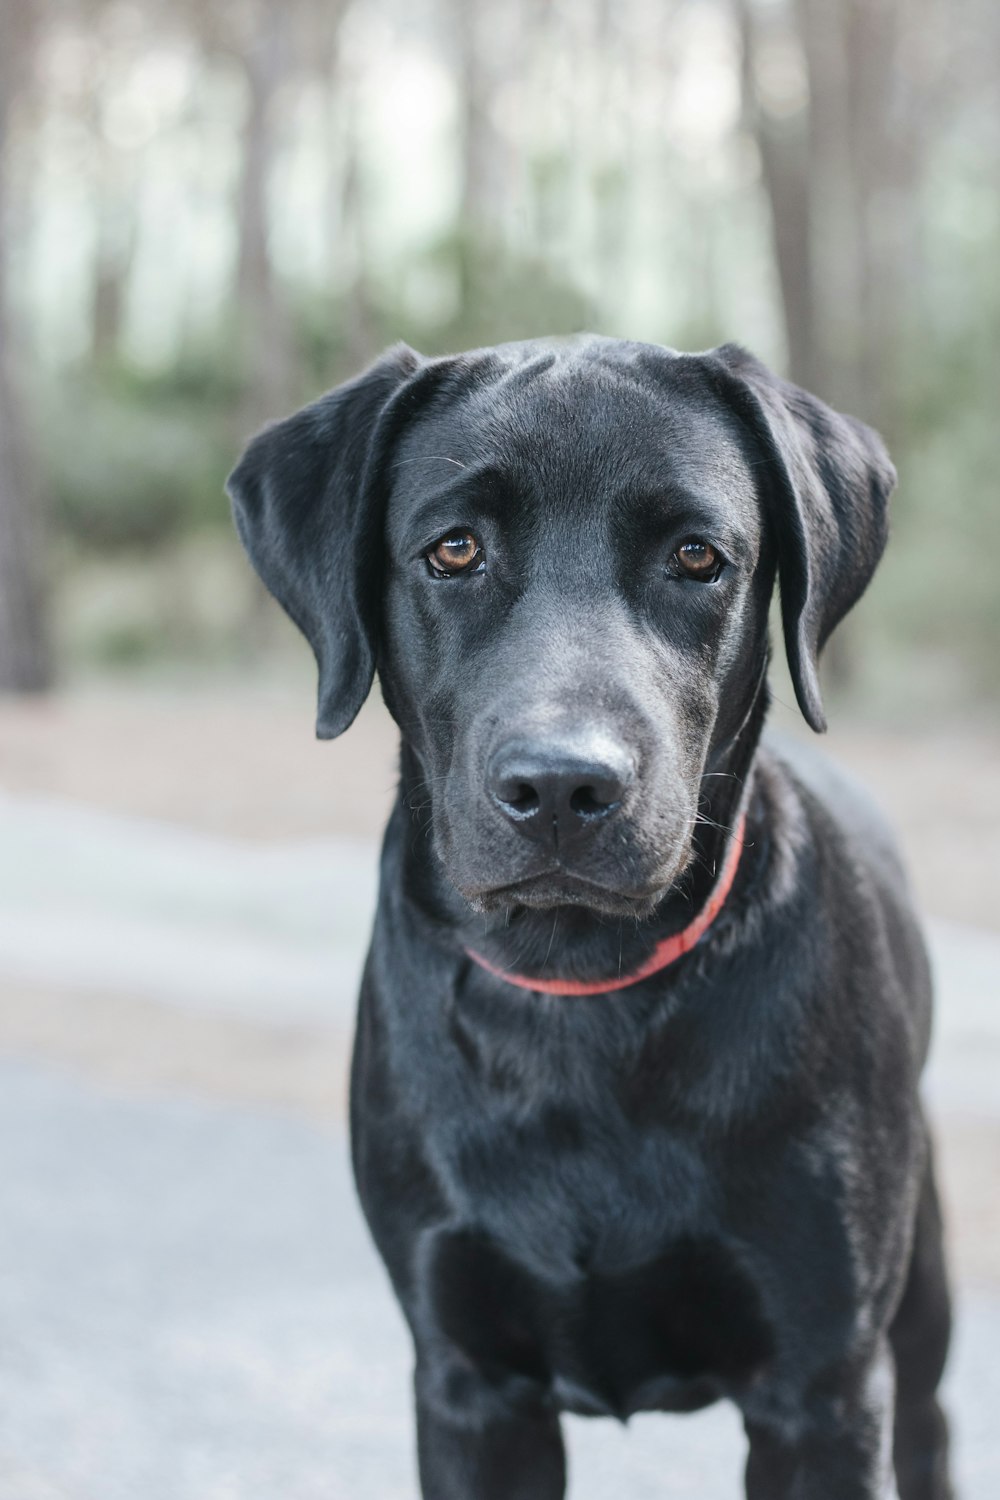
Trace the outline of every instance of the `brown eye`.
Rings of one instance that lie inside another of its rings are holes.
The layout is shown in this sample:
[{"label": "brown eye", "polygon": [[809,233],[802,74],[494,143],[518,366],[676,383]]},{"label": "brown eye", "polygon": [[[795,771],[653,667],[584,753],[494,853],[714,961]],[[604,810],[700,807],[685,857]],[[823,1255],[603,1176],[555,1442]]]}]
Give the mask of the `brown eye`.
[{"label": "brown eye", "polygon": [[469,532],[456,531],[441,538],[426,555],[432,573],[440,578],[479,570],[485,561],[482,549],[477,539]]},{"label": "brown eye", "polygon": [[691,539],[681,544],[674,554],[674,559],[684,573],[689,577],[705,581],[712,581],[721,571],[722,560],[717,550],[708,543],[697,539]]}]

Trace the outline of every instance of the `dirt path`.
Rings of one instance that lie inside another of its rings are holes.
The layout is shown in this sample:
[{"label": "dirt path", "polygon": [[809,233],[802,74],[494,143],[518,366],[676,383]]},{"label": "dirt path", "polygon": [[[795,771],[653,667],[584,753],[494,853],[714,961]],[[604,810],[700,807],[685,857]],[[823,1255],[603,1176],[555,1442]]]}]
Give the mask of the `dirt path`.
[{"label": "dirt path", "polygon": [[[312,738],[310,688],[270,695],[94,691],[38,702],[0,703],[0,795],[8,794],[0,872],[0,1001],[0,1055],[58,1061],[96,1080],[147,1095],[191,1094],[328,1121],[342,1119],[351,1012],[372,895],[374,847],[395,788],[395,730],[378,701],[369,704],[350,733],[331,745]],[[916,738],[853,729],[832,733],[829,747],[876,791],[902,833],[924,909],[933,918],[1000,931],[1000,734]],[[936,1054],[944,1068],[935,1101],[958,1267],[964,1277],[1000,1284],[999,1110],[992,1103],[994,941],[978,961],[972,934],[935,928],[944,1004]],[[62,961],[45,961],[52,932],[61,933]]]},{"label": "dirt path", "polygon": [[[104,808],[177,822],[206,831],[262,840],[344,834],[378,837],[393,795],[396,772],[396,731],[376,695],[347,735],[332,743],[318,743],[312,736],[312,687],[305,679],[294,687],[252,695],[218,687],[187,690],[93,690],[36,701],[0,701],[0,789],[76,800]],[[847,725],[833,728],[825,747],[864,780],[892,816],[908,857],[921,905],[928,915],[1000,931],[1000,731],[974,730],[893,734]],[[778,704],[773,718],[795,732],[795,717]]]}]

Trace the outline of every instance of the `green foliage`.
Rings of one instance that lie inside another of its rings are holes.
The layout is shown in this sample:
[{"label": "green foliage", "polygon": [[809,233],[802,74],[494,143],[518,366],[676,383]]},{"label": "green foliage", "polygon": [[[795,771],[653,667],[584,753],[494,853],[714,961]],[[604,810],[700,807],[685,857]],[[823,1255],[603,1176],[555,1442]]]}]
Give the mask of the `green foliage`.
[{"label": "green foliage", "polygon": [[584,296],[540,257],[518,257],[474,234],[459,231],[430,247],[423,258],[423,268],[453,282],[456,294],[453,314],[441,320],[426,317],[419,308],[401,312],[399,326],[407,339],[431,355],[539,336],[569,334],[587,329],[595,322],[595,310]]},{"label": "green foliage", "polygon": [[[43,453],[57,532],[85,552],[148,551],[203,525],[229,525],[221,486],[246,434],[247,380],[230,352],[236,342],[220,330],[217,340],[184,353],[174,365],[149,371],[119,360],[79,368],[50,388],[44,402],[43,430],[60,435]],[[416,269],[452,282],[455,310],[443,320],[405,303],[397,287],[367,306],[367,348],[354,348],[349,332],[357,320],[342,300],[300,298],[294,310],[295,389],[286,396],[289,408],[346,377],[385,344],[402,337],[430,355],[542,332],[575,332],[588,325],[587,301],[540,263],[506,256],[496,247],[454,237],[431,247]]]},{"label": "green foliage", "polygon": [[231,373],[211,360],[186,360],[174,369],[147,374],[123,363],[76,371],[46,392],[42,430],[59,437],[42,448],[56,531],[86,549],[104,552],[152,548],[204,521],[220,521],[226,516],[219,488],[233,451],[232,424],[237,388]]},{"label": "green foliage", "polygon": [[[54,382],[41,394],[41,429],[59,438],[41,446],[57,555],[57,638],[62,659],[74,670],[144,668],[171,661],[223,663],[237,659],[250,638],[257,658],[269,641],[288,642],[278,611],[261,607],[262,597],[233,535],[223,483],[251,426],[251,391],[230,329],[220,326],[216,336],[163,368],[140,368],[122,359],[85,365]],[[408,272],[445,285],[450,312],[441,317],[441,299],[425,305],[403,284],[368,291],[364,313],[364,347],[358,345],[358,310],[343,299],[299,296],[291,308],[296,368],[286,410],[353,373],[382,346],[402,337],[428,355],[545,332],[573,332],[588,324],[587,302],[543,265],[456,237],[433,246]]]},{"label": "green foliage", "polygon": [[1000,323],[1000,295],[994,271],[1000,244],[994,244],[992,254],[965,265],[964,308],[957,309],[944,328],[912,327],[899,365],[900,423],[894,446],[900,477],[890,548],[873,593],[873,623],[900,658],[908,656],[916,665],[940,663],[951,696],[1000,701],[1000,596],[993,561],[1000,553],[1000,452],[995,398],[1000,381],[1000,349],[995,336]]},{"label": "green foliage", "polygon": [[[42,431],[59,437],[43,445],[62,579],[60,638],[72,663],[124,667],[171,659],[231,661],[251,629],[259,655],[261,632],[281,631],[276,611],[262,611],[231,532],[222,483],[249,429],[247,381],[229,330],[220,326],[217,335],[162,369],[140,369],[124,361],[82,367],[49,388],[44,398]],[[891,545],[875,585],[846,632],[853,693],[871,706],[921,703],[929,713],[943,701],[1000,696],[1000,598],[990,560],[1000,553],[997,424],[988,393],[997,389],[1000,354],[990,331],[1000,325],[1000,304],[989,256],[968,267],[965,306],[978,312],[975,322],[956,315],[942,328],[913,327],[900,356],[893,449],[901,475]],[[563,334],[601,325],[601,311],[542,259],[514,255],[473,236],[454,234],[428,247],[388,284],[367,286],[363,319],[347,300],[299,293],[292,307],[295,371],[286,410],[351,374],[381,347],[401,337],[429,355],[546,333]],[[719,330],[692,325],[672,332],[678,346],[695,347],[716,340]]]}]

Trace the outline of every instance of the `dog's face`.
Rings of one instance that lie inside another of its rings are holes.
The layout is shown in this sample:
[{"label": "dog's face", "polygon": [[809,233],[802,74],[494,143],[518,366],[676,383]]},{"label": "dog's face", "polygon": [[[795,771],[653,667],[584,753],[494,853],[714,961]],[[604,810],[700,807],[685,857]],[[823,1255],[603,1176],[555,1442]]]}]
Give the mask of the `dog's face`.
[{"label": "dog's face", "polygon": [[380,670],[389,699],[422,763],[437,850],[453,883],[474,906],[580,904],[611,911],[643,909],[669,887],[689,857],[703,770],[713,741],[738,729],[764,648],[771,568],[761,560],[762,528],[748,445],[736,421],[681,393],[674,400],[611,361],[564,361],[545,355],[474,388],[460,387],[401,435],[389,473],[385,535],[384,623]]},{"label": "dog's face", "polygon": [[376,658],[387,700],[421,769],[413,799],[429,809],[435,847],[451,882],[473,907],[578,905],[609,913],[647,912],[687,865],[707,769],[738,736],[762,681],[770,590],[780,568],[789,656],[800,702],[814,727],[823,727],[814,667],[821,642],[864,587],[881,551],[892,469],[876,436],[777,380],[739,350],[690,357],[607,339],[579,343],[518,345],[427,363],[403,350],[256,440],[230,481],[241,533],[262,576],[312,641],[320,666],[320,733],[336,733],[352,719],[369,687]]}]

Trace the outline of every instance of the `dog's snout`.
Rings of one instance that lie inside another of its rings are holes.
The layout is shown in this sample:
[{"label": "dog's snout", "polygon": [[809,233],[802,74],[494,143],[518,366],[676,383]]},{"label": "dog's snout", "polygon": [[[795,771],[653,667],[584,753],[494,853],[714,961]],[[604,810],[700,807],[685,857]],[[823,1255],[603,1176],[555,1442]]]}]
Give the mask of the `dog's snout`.
[{"label": "dog's snout", "polygon": [[632,761],[623,748],[602,740],[598,748],[585,748],[512,740],[499,747],[489,762],[486,788],[500,811],[526,835],[549,842],[568,841],[614,813],[621,804],[633,774]]}]

